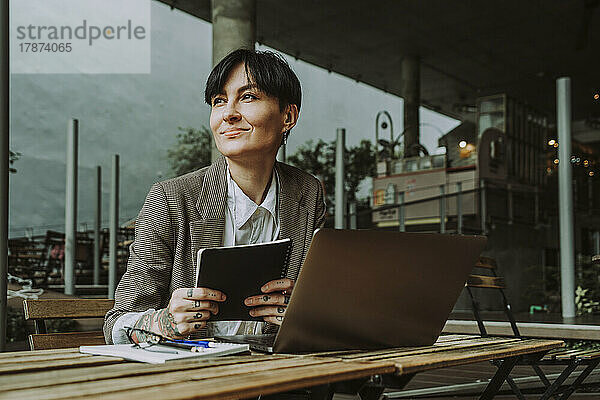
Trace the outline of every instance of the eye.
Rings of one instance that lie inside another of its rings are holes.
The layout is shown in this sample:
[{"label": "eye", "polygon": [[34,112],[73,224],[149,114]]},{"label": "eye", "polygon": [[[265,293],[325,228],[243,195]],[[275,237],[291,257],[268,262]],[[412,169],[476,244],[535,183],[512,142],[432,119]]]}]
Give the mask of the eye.
[{"label": "eye", "polygon": [[214,98],[213,99],[211,105],[214,106],[219,104],[219,103],[224,101],[224,99],[220,97],[216,97]]},{"label": "eye", "polygon": [[251,93],[246,93],[242,95],[242,100],[251,99],[255,100],[259,98],[258,97]]}]

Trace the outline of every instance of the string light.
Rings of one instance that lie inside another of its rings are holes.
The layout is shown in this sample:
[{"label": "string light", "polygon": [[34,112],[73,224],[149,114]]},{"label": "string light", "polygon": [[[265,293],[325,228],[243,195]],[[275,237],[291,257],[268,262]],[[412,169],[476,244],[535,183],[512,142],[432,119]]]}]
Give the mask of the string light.
[{"label": "string light", "polygon": [[548,145],[550,146],[554,146],[556,143],[557,142],[553,139],[552,139],[548,141]]}]

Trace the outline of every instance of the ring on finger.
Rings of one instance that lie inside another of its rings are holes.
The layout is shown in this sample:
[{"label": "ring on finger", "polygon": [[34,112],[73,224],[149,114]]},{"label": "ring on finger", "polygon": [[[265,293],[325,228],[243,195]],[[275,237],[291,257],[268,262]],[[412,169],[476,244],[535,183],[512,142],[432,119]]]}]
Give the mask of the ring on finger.
[{"label": "ring on finger", "polygon": [[202,313],[199,312],[195,314],[194,319],[201,319],[202,317]]},{"label": "ring on finger", "polygon": [[199,300],[195,300],[194,303],[194,307],[197,308],[201,306],[201,301]]}]

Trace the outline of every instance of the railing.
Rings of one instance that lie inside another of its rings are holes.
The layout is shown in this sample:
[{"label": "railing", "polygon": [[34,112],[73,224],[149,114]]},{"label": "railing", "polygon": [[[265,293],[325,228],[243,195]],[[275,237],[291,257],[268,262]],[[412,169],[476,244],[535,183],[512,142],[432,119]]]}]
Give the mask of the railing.
[{"label": "railing", "polygon": [[[437,202],[437,213],[433,217],[439,220],[439,232],[443,233],[447,232],[447,221],[451,216],[456,218],[456,233],[463,233],[465,227],[464,223],[466,215],[476,215],[478,227],[469,226],[469,230],[484,234],[488,233],[489,227],[498,224],[511,225],[515,224],[532,226],[538,228],[549,224],[553,216],[557,215],[557,201],[551,193],[544,192],[537,187],[491,180],[481,180],[475,185],[474,179],[449,184],[424,186],[410,190],[411,193],[422,193],[433,188],[439,188],[439,194],[415,200],[406,201],[408,191],[398,191],[391,193],[386,193],[386,201],[390,202],[390,195],[394,196],[394,203],[374,206],[370,209],[357,212],[355,205],[349,205],[348,219],[350,227],[357,226],[357,216],[389,210],[397,210],[397,226],[400,231],[405,231],[407,225],[411,220],[408,216],[411,208],[416,205]],[[463,206],[463,200],[466,196],[473,196],[472,200],[477,202],[474,213],[465,213]],[[600,215],[600,209],[590,207],[593,203],[589,201],[590,208],[579,208],[575,210],[590,215]],[[448,199],[456,199],[456,207],[455,212],[448,212]],[[477,186],[472,189],[463,189],[467,185]],[[449,191],[455,189],[453,193]]]}]

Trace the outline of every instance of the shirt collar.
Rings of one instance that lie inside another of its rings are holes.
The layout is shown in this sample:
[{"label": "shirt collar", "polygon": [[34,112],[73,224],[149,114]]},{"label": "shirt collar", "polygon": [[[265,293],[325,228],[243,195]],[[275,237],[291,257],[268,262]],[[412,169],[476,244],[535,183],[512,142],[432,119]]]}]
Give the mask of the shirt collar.
[{"label": "shirt collar", "polygon": [[275,167],[273,170],[271,182],[266,196],[262,203],[258,205],[246,195],[232,178],[227,164],[227,183],[228,187],[227,194],[227,203],[234,217],[236,229],[240,229],[250,218],[256,211],[260,207],[264,208],[272,215],[276,222],[278,221],[277,216],[277,198],[279,190],[279,178]]}]

